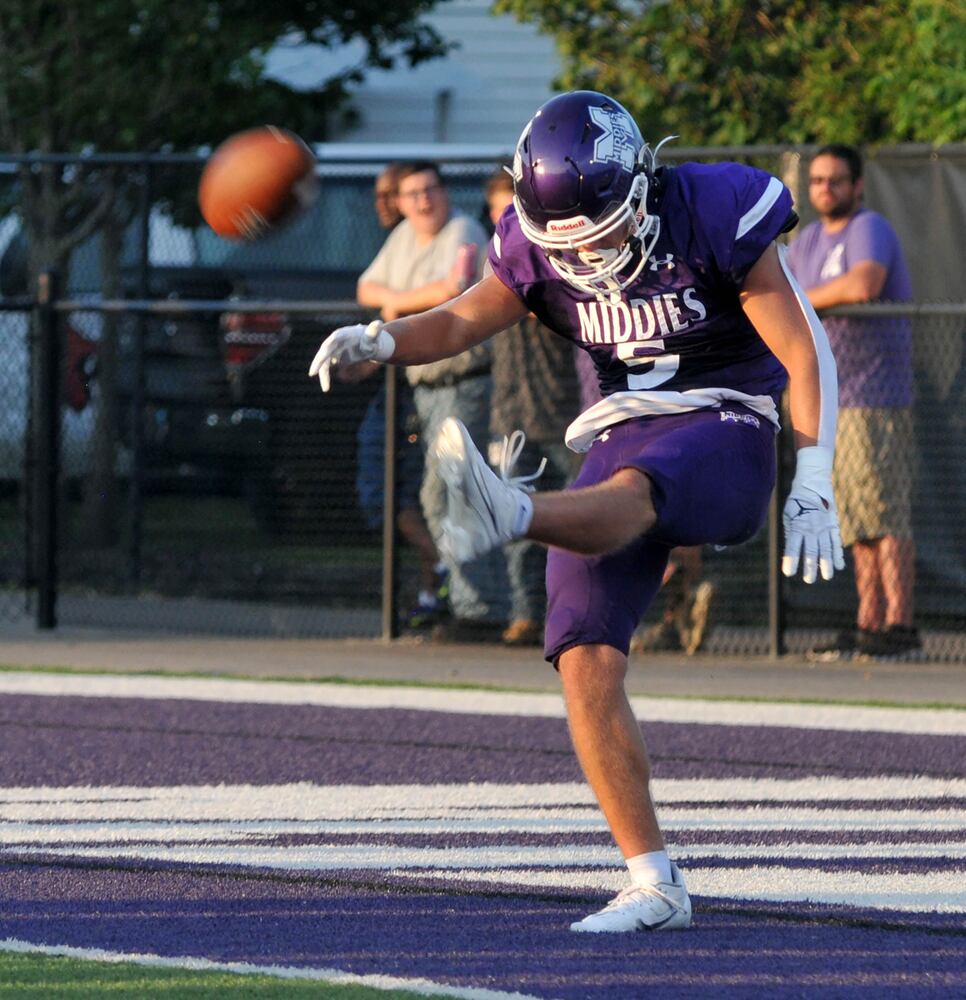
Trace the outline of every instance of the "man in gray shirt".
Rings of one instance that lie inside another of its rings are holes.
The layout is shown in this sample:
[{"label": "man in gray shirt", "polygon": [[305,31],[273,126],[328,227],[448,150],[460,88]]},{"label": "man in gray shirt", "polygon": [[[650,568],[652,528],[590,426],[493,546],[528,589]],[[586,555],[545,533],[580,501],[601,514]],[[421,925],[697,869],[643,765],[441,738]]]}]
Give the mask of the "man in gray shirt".
[{"label": "man in gray shirt", "polygon": [[[378,309],[384,322],[429,309],[455,297],[478,279],[487,243],[486,233],[477,221],[451,210],[448,194],[436,163],[420,161],[402,165],[398,182],[398,207],[403,217],[357,284],[357,300],[364,306]],[[483,343],[451,358],[406,368],[406,378],[413,387],[423,442],[433,442],[445,417],[460,418],[481,448],[487,446],[491,387],[489,344]],[[450,600],[455,621],[440,627],[439,638],[498,641],[508,614],[506,577],[502,554],[497,549],[466,565],[450,564]],[[438,544],[446,511],[445,490],[432,449],[426,454],[426,465],[420,498],[427,524]]]}]

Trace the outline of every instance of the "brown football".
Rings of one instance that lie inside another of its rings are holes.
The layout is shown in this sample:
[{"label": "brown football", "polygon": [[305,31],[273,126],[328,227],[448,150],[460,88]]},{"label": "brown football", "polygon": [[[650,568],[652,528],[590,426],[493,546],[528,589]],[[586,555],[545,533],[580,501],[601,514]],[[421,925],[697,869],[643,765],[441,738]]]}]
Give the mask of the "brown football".
[{"label": "brown football", "polygon": [[236,133],[219,145],[206,164],[199,183],[198,200],[203,218],[219,236],[229,239],[252,240],[289,221],[312,204],[318,193],[314,154],[295,133],[273,126],[263,126]]}]

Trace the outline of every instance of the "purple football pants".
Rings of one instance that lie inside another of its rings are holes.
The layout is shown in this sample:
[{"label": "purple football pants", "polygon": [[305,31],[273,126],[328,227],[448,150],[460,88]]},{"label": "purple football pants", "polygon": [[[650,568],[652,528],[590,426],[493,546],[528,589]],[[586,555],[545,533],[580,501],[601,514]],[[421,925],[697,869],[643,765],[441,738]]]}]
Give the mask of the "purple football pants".
[{"label": "purple football pants", "polygon": [[671,548],[701,544],[733,545],[749,540],[764,522],[775,477],[775,430],[771,423],[736,403],[719,408],[630,420],[604,431],[592,445],[571,490],[603,482],[623,468],[638,468],[650,477],[657,522],[649,532],[618,551],[593,558],[551,547],[547,563],[548,610],[545,632],[545,656],[553,664],[566,649],[585,644],[607,644],[627,655],[632,633],[658,591]]}]

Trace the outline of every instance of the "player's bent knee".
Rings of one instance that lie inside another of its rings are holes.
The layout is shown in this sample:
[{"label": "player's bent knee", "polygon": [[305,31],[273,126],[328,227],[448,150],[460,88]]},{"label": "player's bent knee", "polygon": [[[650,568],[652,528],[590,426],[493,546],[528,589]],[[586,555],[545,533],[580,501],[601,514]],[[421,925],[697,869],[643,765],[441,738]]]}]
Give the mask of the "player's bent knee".
[{"label": "player's bent knee", "polygon": [[608,481],[609,485],[621,492],[625,497],[626,541],[630,541],[649,531],[655,525],[657,518],[653,500],[653,485],[647,474],[636,468],[629,467],[618,470]]}]

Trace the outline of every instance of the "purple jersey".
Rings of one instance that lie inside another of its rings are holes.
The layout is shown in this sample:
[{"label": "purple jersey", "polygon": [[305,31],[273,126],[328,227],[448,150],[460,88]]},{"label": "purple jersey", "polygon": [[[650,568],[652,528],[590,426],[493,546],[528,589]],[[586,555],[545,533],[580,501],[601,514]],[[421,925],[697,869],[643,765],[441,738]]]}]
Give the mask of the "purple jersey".
[{"label": "purple jersey", "polygon": [[739,305],[739,291],[748,272],[773,240],[787,229],[793,214],[790,192],[774,177],[757,169],[733,163],[706,165],[689,163],[661,170],[659,202],[648,209],[659,218],[660,232],[650,258],[638,278],[620,296],[596,297],[562,281],[541,250],[524,237],[512,206],[503,214],[488,252],[493,271],[545,325],[573,341],[592,356],[604,401],[577,420],[568,433],[568,444],[583,451],[598,430],[634,415],[700,408],[724,399],[738,399],[775,421],[777,402],[787,380],[785,370],[761,339]]}]

